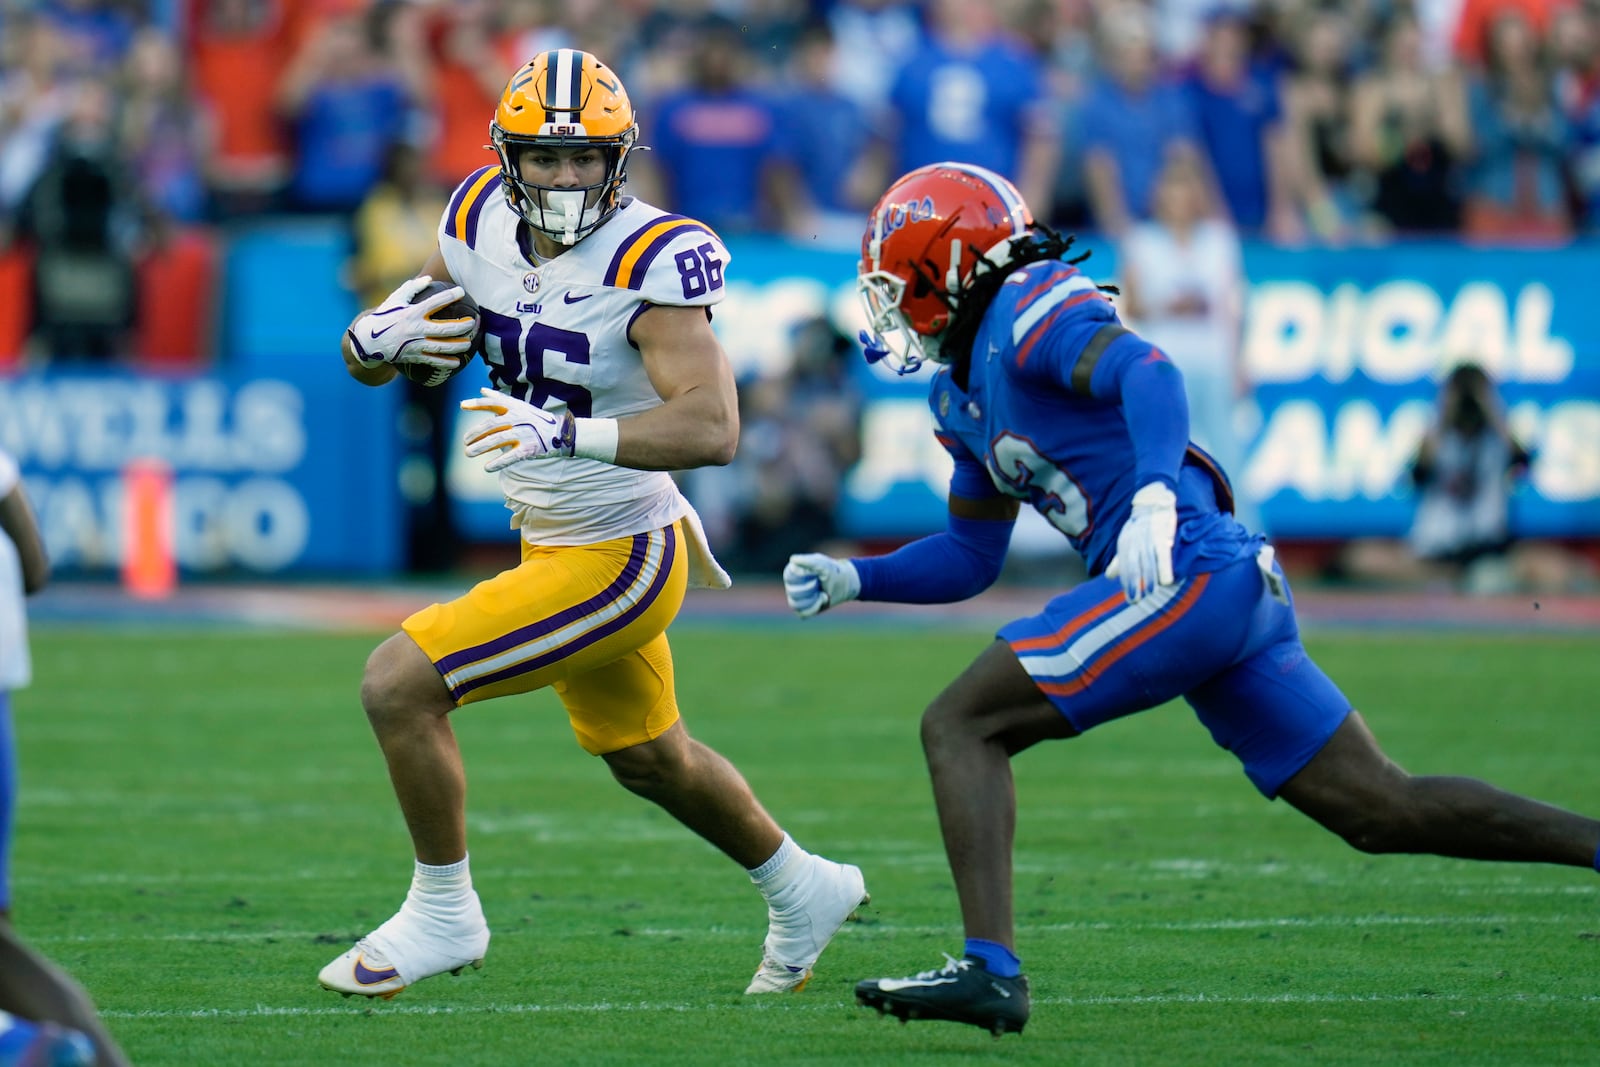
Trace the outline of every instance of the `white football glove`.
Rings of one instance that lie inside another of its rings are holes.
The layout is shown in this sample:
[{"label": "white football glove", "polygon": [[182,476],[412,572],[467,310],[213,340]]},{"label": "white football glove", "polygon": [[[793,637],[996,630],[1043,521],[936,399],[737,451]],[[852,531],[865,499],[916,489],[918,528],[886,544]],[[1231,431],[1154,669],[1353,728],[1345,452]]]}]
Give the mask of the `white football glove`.
[{"label": "white football glove", "polygon": [[1175,582],[1172,557],[1177,527],[1176,497],[1171,489],[1158,481],[1138,489],[1133,496],[1131,514],[1119,533],[1116,554],[1105,572],[1107,577],[1119,578],[1128,601],[1133,602],[1154,591],[1160,585],[1169,585]]},{"label": "white football glove", "polygon": [[356,360],[364,367],[371,368],[386,364],[420,364],[449,372],[457,369],[471,352],[476,324],[471,318],[435,320],[428,315],[463,297],[465,291],[458,286],[443,290],[415,304],[410,302],[433,281],[430,276],[422,275],[404,282],[379,306],[361,317],[347,331],[346,336]]},{"label": "white football glove", "polygon": [[792,554],[783,572],[785,592],[789,606],[802,618],[809,618],[828,608],[855,599],[860,593],[860,578],[852,561],[836,559],[822,554]]},{"label": "white football glove", "polygon": [[568,412],[558,416],[526,402],[490,388],[482,388],[480,397],[461,401],[461,410],[487,412],[494,416],[467,430],[464,439],[466,456],[474,457],[498,451],[485,465],[485,470],[493,473],[519,461],[547,457],[568,457],[572,455],[575,437],[573,416]]}]

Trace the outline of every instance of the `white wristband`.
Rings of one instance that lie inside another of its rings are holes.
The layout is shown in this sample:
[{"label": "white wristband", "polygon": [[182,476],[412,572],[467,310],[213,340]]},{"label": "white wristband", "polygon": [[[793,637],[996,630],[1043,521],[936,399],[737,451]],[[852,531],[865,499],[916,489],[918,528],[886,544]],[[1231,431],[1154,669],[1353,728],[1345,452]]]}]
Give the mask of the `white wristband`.
[{"label": "white wristband", "polygon": [[619,435],[618,420],[613,418],[589,418],[579,417],[574,420],[574,456],[592,459],[607,463],[615,463]]}]

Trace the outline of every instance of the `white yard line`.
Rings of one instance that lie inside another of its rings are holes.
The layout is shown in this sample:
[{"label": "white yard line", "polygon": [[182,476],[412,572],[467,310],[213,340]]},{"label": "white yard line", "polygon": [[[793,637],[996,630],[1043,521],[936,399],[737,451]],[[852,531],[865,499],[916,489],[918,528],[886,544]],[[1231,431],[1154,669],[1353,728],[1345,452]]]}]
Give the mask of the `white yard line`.
[{"label": "white yard line", "polygon": [[[732,1006],[728,1001],[691,1004],[639,1002],[635,1003],[539,1004],[490,1002],[468,1005],[419,1005],[362,1001],[358,1004],[317,1008],[264,1006],[241,1009],[152,1010],[133,1011],[103,1010],[101,1016],[113,1019],[222,1019],[385,1015],[462,1016],[517,1014],[695,1013],[725,1010]],[[1503,1004],[1575,1005],[1600,1003],[1598,995],[1507,994],[1503,995],[1454,994],[1330,994],[1216,995],[1200,993],[1078,997],[1034,997],[1033,1005],[1072,1007],[1202,1004],[1211,1005],[1341,1005],[1425,1003],[1494,1005]],[[739,1010],[780,1010],[790,1012],[834,1013],[842,1006],[837,1000],[785,1000],[780,1004],[740,1002]]]},{"label": "white yard line", "polygon": [[[1085,921],[1020,925],[1020,934],[1088,932],[1206,932],[1272,929],[1350,929],[1392,927],[1466,927],[1595,925],[1578,916],[1429,916],[1375,915],[1365,916],[1273,917],[1178,921]],[[71,935],[29,938],[35,944],[168,942],[229,943],[313,941],[333,931],[265,929],[138,934]],[[689,928],[628,927],[628,936],[670,939],[747,938],[760,928],[754,926],[712,926]],[[909,935],[954,936],[955,924],[913,925],[876,922],[849,927],[849,936],[874,938]],[[525,933],[547,941],[568,938],[599,938],[615,921],[584,929],[526,929],[515,927],[496,932],[496,937],[516,937]]]}]

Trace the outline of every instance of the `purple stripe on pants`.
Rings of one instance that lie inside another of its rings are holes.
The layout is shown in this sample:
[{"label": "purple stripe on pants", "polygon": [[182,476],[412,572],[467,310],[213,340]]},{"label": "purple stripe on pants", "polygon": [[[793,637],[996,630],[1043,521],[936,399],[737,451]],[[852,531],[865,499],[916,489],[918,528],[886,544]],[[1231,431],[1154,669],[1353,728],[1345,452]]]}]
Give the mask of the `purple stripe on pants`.
[{"label": "purple stripe on pants", "polygon": [[532,660],[512,665],[488,675],[474,679],[452,688],[452,695],[458,702],[470,691],[519,675],[532,672],[570,656],[625,628],[653,605],[668,581],[675,558],[677,534],[673,526],[664,529],[665,541],[661,565],[647,592],[632,606],[617,617],[561,647],[541,655]]},{"label": "purple stripe on pants", "polygon": [[441,659],[436,665],[441,674],[456,670],[468,664],[494,656],[518,645],[541,638],[594,612],[622,595],[636,581],[647,557],[650,534],[636,534],[633,539],[629,559],[619,575],[601,592],[580,603],[485,643],[465,649]]}]

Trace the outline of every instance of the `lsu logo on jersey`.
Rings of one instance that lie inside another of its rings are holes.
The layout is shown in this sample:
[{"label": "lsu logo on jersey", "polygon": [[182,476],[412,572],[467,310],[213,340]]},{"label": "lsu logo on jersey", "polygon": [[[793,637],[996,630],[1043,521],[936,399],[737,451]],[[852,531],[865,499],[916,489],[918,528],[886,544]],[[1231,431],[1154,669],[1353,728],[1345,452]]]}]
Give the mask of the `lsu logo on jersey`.
[{"label": "lsu logo on jersey", "polygon": [[920,199],[890,204],[886,210],[881,237],[885,238],[908,224],[933,218],[935,214],[935,207],[931,197],[926,195]]}]

